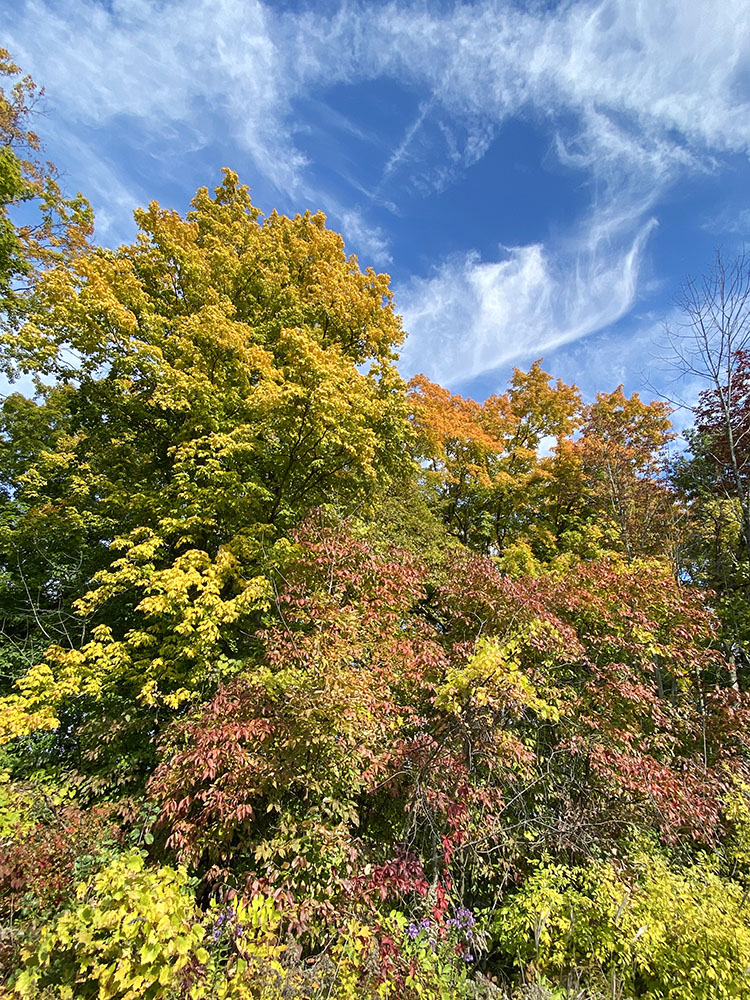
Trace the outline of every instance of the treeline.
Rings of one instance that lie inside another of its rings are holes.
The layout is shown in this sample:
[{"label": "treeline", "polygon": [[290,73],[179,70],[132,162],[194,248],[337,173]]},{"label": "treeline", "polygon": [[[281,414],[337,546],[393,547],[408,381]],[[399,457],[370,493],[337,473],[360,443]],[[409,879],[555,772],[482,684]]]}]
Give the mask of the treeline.
[{"label": "treeline", "polygon": [[[395,365],[403,334],[385,275],[362,269],[321,215],[263,216],[231,170],[215,190],[199,189],[186,216],[153,203],[135,213],[139,236],[115,251],[95,246],[86,200],[64,198],[28,124],[37,89],[28,77],[0,94],[0,278],[2,369],[33,389],[7,395],[0,409],[0,733],[0,954],[9,998],[216,998],[242,1000],[551,996],[707,1000],[750,996],[750,700],[750,446],[749,261],[717,262],[702,284],[685,284],[682,327],[671,335],[673,356],[686,374],[705,377],[686,451],[673,444],[669,405],[609,390],[590,402],[535,364],[482,404],[458,396],[420,376],[404,385]],[[3,52],[0,73],[14,81],[19,72]]]}]

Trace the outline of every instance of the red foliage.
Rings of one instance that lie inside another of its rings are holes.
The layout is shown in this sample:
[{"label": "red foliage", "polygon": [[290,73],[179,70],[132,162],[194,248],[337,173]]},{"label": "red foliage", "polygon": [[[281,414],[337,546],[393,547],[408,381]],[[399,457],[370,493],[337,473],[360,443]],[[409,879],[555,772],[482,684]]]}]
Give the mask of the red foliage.
[{"label": "red foliage", "polygon": [[720,388],[708,389],[700,393],[696,410],[696,428],[709,444],[707,452],[721,478],[730,484],[731,489],[736,486],[733,464],[744,475],[750,462],[748,443],[750,431],[750,351],[740,350],[733,352],[731,370],[727,383]]},{"label": "red foliage", "polygon": [[[194,863],[230,863],[273,890],[305,895],[321,907],[423,893],[429,883],[446,904],[454,876],[489,857],[525,830],[553,846],[584,853],[593,840],[617,839],[628,824],[656,825],[668,843],[685,837],[709,843],[716,838],[727,769],[743,766],[748,752],[737,726],[748,711],[742,696],[728,697],[713,681],[724,665],[712,645],[716,624],[698,592],[679,586],[659,564],[603,561],[532,579],[503,578],[489,558],[453,553],[442,586],[428,588],[427,570],[408,551],[384,551],[340,526],[332,531],[314,521],[296,533],[294,553],[278,577],[275,621],[257,633],[265,651],[262,666],[225,686],[192,718],[172,726],[151,784],[173,847]],[[533,704],[489,702],[470,689],[461,705],[448,706],[438,697],[451,671],[462,670],[481,636],[513,641],[518,670],[555,712],[539,718]]]},{"label": "red foliage", "polygon": [[355,881],[352,895],[358,899],[375,899],[383,901],[389,898],[400,898],[412,894],[423,897],[427,894],[429,887],[421,860],[417,856],[401,847],[393,859],[383,864],[373,867],[370,871],[361,873]]},{"label": "red foliage", "polygon": [[27,910],[47,915],[69,901],[73,885],[76,860],[83,857],[97,854],[106,840],[114,841],[117,836],[111,809],[103,807],[84,810],[72,805],[56,809],[47,820],[37,822],[30,828],[19,827],[16,835],[3,841],[0,853],[0,910],[5,918],[9,918],[23,904]]},{"label": "red foliage", "polygon": [[[686,836],[711,843],[718,833],[721,802],[726,790],[727,760],[740,765],[736,716],[721,727],[714,724],[708,713],[728,712],[727,694],[709,681],[726,666],[713,646],[717,625],[700,592],[680,586],[656,563],[629,564],[605,561],[579,565],[574,573],[513,581],[498,574],[487,559],[462,555],[454,563],[444,600],[451,612],[447,624],[458,648],[469,645],[478,628],[503,635],[534,620],[538,629],[530,638],[526,662],[530,677],[540,679],[545,675],[567,693],[569,712],[554,729],[556,763],[569,769],[568,809],[586,813],[577,821],[596,825],[611,820],[613,830],[627,819],[656,824],[668,843]],[[734,714],[745,701],[738,695]],[[570,815],[559,826],[567,827]]]}]

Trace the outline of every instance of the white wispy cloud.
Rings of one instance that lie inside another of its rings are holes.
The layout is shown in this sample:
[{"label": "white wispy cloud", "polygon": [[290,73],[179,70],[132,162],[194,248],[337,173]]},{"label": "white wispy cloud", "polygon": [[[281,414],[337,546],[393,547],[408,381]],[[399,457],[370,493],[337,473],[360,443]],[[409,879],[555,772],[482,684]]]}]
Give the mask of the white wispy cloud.
[{"label": "white wispy cloud", "polygon": [[401,141],[389,157],[383,169],[381,184],[394,172],[407,155],[416,134],[422,125],[429,111],[429,104],[423,104],[420,108],[416,118],[407,129]]},{"label": "white wispy cloud", "polygon": [[368,223],[362,212],[357,208],[345,208],[334,204],[331,210],[341,225],[349,240],[360,249],[367,259],[379,267],[387,266],[392,260],[389,240],[382,228]]},{"label": "white wispy cloud", "polygon": [[[21,63],[46,85],[69,126],[105,127],[121,118],[170,137],[176,156],[226,131],[283,198],[320,204],[350,240],[379,262],[389,260],[388,235],[369,220],[366,205],[348,203],[312,182],[310,164],[298,141],[297,98],[313,95],[321,101],[332,86],[389,78],[420,95],[420,113],[398,146],[381,148],[383,181],[375,196],[399,202],[389,187],[411,172],[420,183],[439,187],[482,157],[505,121],[525,114],[545,123],[560,162],[587,172],[593,196],[587,215],[560,238],[504,251],[494,260],[482,260],[472,248],[401,288],[399,299],[412,335],[407,354],[409,366],[432,364],[437,378],[487,370],[518,354],[575,339],[617,321],[634,303],[642,253],[660,193],[685,171],[712,170],[721,154],[750,152],[750,5],[747,0],[608,0],[562,4],[550,9],[489,0],[454,5],[344,0],[337,9],[312,7],[301,13],[257,0],[113,0],[106,6],[93,0],[21,0],[6,21],[7,44]],[[131,189],[122,177],[120,203]],[[105,178],[107,163],[92,168]]]},{"label": "white wispy cloud", "polygon": [[431,379],[450,385],[465,382],[504,363],[559,346],[617,322],[630,309],[635,297],[642,250],[654,223],[653,219],[646,221],[629,242],[612,226],[597,222],[567,248],[553,257],[539,244],[501,249],[500,259],[483,262],[475,252],[448,259],[428,279],[415,278],[397,294],[410,335],[401,358],[406,373],[424,371]]},{"label": "white wispy cloud", "polygon": [[[675,159],[684,162],[684,143],[697,144],[701,150],[748,150],[750,137],[746,76],[750,67],[748,4],[727,0],[706,0],[688,5],[678,0],[610,0],[601,4],[579,3],[548,11],[524,12],[514,5],[490,2],[459,5],[450,11],[409,4],[344,4],[333,14],[279,12],[258,0],[115,0],[107,9],[93,0],[70,0],[60,9],[45,0],[25,0],[10,21],[9,40],[20,59],[45,79],[53,93],[82,121],[101,123],[123,114],[168,124],[193,122],[201,98],[227,122],[257,164],[280,188],[298,185],[307,161],[294,142],[294,97],[332,84],[388,77],[428,89],[418,123],[430,109],[447,111],[466,126],[462,155],[470,162],[483,154],[497,124],[527,109],[551,116],[574,113],[580,157],[603,164],[625,158],[663,171]],[[393,154],[384,151],[384,170]]]}]

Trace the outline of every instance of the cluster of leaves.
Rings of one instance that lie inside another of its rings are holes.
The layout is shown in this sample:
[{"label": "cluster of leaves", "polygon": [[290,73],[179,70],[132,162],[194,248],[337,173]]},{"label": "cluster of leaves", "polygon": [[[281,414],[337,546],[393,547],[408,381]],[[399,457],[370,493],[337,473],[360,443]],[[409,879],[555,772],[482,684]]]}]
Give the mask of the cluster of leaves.
[{"label": "cluster of leaves", "polygon": [[[72,199],[63,197],[54,165],[40,161],[40,139],[31,128],[29,119],[43,96],[30,76],[19,78],[20,71],[5,49],[0,48],[0,79],[16,79],[8,92],[0,86],[0,309],[13,316],[23,304],[19,289],[27,288],[40,268],[56,260],[70,259],[84,249],[93,230],[93,216],[87,201],[80,193]],[[17,222],[11,216],[22,205],[26,210],[23,219]]]},{"label": "cluster of leaves", "polygon": [[[722,554],[742,539],[742,505],[706,454],[667,479],[668,409],[615,389],[584,405],[576,388],[551,379],[538,362],[481,405],[417,377],[406,387],[394,367],[402,332],[385,275],[362,269],[321,215],[263,217],[230,170],[213,193],[201,188],[185,217],[154,204],[136,213],[137,241],[113,251],[93,247],[72,202],[54,202],[57,222],[32,234],[4,210],[50,177],[17,151],[38,141],[22,129],[35,90],[24,80],[0,106],[5,135],[0,281],[5,281],[1,339],[5,372],[32,376],[34,395],[10,394],[0,408],[0,608],[2,612],[0,839],[0,919],[8,988],[19,997],[282,999],[497,997],[525,981],[608,990],[611,997],[742,996],[750,944],[740,925],[750,871],[750,706],[736,658],[727,657],[728,587],[706,590],[704,519],[721,515]],[[713,410],[705,398],[699,433],[708,441]]]},{"label": "cluster of leaves", "polygon": [[495,915],[496,943],[520,968],[532,968],[545,978],[575,986],[584,974],[588,983],[598,984],[612,996],[632,996],[658,1000],[722,1000],[746,995],[750,954],[750,936],[743,913],[746,893],[742,886],[723,876],[714,863],[704,861],[676,872],[651,852],[633,860],[629,873],[608,862],[583,868],[543,862],[529,875],[522,888]]},{"label": "cluster of leaves", "polygon": [[507,393],[491,396],[482,404],[458,396],[418,375],[410,383],[411,417],[417,436],[423,486],[433,506],[457,537],[473,549],[501,556],[508,571],[529,572],[535,564],[569,552],[588,559],[606,551],[621,551],[630,559],[640,555],[668,555],[673,544],[671,528],[675,515],[673,498],[664,480],[666,446],[673,436],[666,403],[644,403],[636,393],[628,399],[620,387],[611,393],[600,393],[592,404],[584,406],[577,389],[558,380],[554,385],[537,360],[527,373],[515,369]]}]

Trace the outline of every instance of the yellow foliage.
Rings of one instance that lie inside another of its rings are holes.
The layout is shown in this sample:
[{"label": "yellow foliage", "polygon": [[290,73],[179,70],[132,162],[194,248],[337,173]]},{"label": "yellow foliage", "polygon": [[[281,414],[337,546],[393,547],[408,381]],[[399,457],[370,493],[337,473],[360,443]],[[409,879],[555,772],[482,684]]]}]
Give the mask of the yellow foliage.
[{"label": "yellow foliage", "polygon": [[[152,560],[164,543],[141,530],[131,540],[119,539],[115,544],[127,552],[94,579],[96,585],[79,603],[80,612],[89,614],[115,596],[131,589],[144,595],[135,607],[143,625],[128,631],[122,640],[116,640],[109,626],[99,625],[92,630],[92,638],[78,649],[66,649],[56,644],[47,649],[45,662],[33,667],[18,681],[18,693],[1,700],[0,737],[5,740],[37,730],[57,728],[56,709],[64,700],[84,695],[95,698],[116,684],[126,684],[144,705],[162,703],[173,709],[192,698],[210,676],[218,680],[223,631],[256,609],[268,607],[271,586],[265,576],[243,577],[240,561],[228,548],[222,547],[214,560],[205,552],[190,550],[177,557],[169,568],[157,569]],[[223,596],[230,586],[234,596]]]},{"label": "yellow foliage", "polygon": [[[32,416],[44,431],[13,486],[18,512],[13,528],[0,527],[0,543],[14,550],[51,535],[89,552],[93,568],[72,606],[82,621],[78,638],[52,644],[0,706],[2,741],[58,725],[58,706],[81,697],[98,699],[116,691],[150,709],[162,705],[172,711],[233,669],[230,640],[245,617],[267,607],[272,593],[262,570],[264,541],[272,541],[311,507],[333,500],[343,507],[367,504],[402,459],[408,431],[404,386],[393,364],[403,333],[393,307],[388,276],[361,268],[320,214],[263,218],[233,172],[227,171],[213,195],[201,188],[185,218],[154,203],[135,214],[141,230],[134,245],[88,253],[41,276],[33,310],[13,342],[13,356],[21,369],[59,376],[56,384],[42,386]],[[118,629],[104,629],[112,602],[118,602]],[[19,428],[30,416],[16,406]],[[71,348],[77,368],[71,379]]]},{"label": "yellow foliage", "polygon": [[44,928],[37,946],[24,951],[24,969],[14,983],[15,994],[30,1000],[39,995],[58,997],[96,997],[100,1000],[155,1000],[179,980],[181,971],[192,961],[205,964],[209,956],[202,944],[204,930],[188,888],[186,870],[164,867],[146,869],[141,852],[131,851],[115,860],[89,881],[78,886],[76,905]]},{"label": "yellow foliage", "polygon": [[474,654],[465,665],[450,669],[437,696],[437,704],[457,713],[469,705],[478,708],[488,708],[494,711],[506,710],[512,715],[518,715],[527,710],[536,713],[540,718],[553,719],[558,717],[558,709],[539,697],[534,685],[521,667],[520,654],[526,637],[520,631],[514,638],[503,641],[496,638],[481,639],[477,642]]}]

